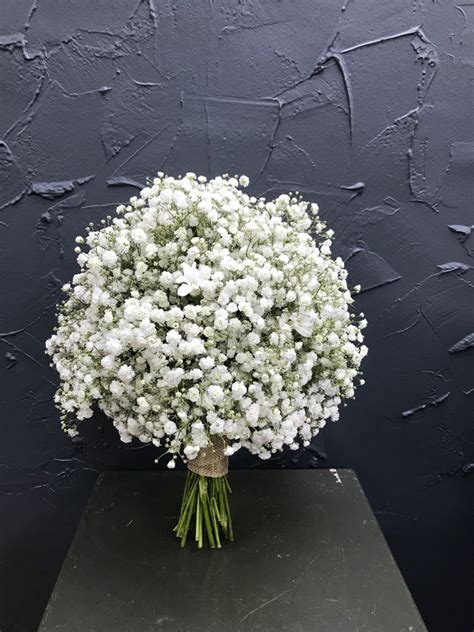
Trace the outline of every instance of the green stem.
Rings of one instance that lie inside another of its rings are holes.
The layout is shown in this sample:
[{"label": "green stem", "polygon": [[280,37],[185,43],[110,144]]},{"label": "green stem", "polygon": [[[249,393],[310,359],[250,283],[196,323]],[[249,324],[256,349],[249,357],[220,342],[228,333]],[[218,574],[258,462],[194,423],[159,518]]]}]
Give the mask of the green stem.
[{"label": "green stem", "polygon": [[199,548],[202,548],[202,510],[199,495],[197,496],[196,513],[195,539],[198,543]]},{"label": "green stem", "polygon": [[221,537],[225,536],[228,540],[233,540],[233,533],[228,494],[231,490],[226,476],[217,478],[201,476],[192,472],[188,472],[182,500],[179,520],[174,530],[181,543],[181,547],[185,546],[190,531],[194,526],[194,536],[199,548],[203,548],[205,538],[211,548],[222,548]]}]

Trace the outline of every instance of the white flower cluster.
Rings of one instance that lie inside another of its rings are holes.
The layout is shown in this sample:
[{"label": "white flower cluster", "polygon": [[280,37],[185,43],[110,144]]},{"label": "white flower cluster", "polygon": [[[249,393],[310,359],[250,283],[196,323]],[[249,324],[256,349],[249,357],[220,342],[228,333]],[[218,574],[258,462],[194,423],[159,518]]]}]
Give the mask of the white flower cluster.
[{"label": "white flower cluster", "polygon": [[209,181],[190,172],[178,180],[160,173],[153,181],[99,229],[88,228],[87,238],[77,237],[78,259],[81,270],[64,289],[67,297],[58,314],[58,327],[46,344],[62,382],[55,399],[62,412],[63,427],[72,435],[76,433],[75,421],[91,417],[95,404],[112,419],[124,443],[134,438],[166,448],[173,468],[178,454],[186,461],[195,458],[214,433],[225,437],[229,456],[243,446],[264,460],[285,446],[295,449],[308,444],[329,419],[337,421],[342,398],[352,398],[361,360],[367,354],[361,331],[367,323],[350,313],[351,297],[342,260],[331,258],[331,231],[319,220],[317,204],[308,204],[295,195],[282,195],[272,202],[249,196],[238,188],[248,184],[248,178],[218,177]]}]

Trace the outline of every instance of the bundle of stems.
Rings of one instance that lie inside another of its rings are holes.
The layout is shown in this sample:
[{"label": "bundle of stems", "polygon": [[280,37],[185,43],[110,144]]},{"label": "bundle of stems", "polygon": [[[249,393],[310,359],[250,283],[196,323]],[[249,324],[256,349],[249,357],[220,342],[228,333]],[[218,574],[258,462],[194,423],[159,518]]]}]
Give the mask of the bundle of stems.
[{"label": "bundle of stems", "polygon": [[181,547],[185,546],[190,530],[194,529],[195,539],[199,548],[203,547],[206,538],[211,548],[221,548],[221,536],[233,541],[233,533],[229,497],[231,489],[226,476],[214,477],[208,477],[188,471],[181,507],[179,520],[174,530],[181,543]]}]

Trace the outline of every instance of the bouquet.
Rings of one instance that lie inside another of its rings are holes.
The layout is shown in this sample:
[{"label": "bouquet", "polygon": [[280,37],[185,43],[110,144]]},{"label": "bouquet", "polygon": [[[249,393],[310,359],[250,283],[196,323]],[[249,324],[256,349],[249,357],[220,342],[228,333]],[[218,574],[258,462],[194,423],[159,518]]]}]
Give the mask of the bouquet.
[{"label": "bouquet", "polygon": [[89,224],[85,238],[77,237],[77,260],[81,269],[63,289],[67,297],[58,310],[58,325],[46,346],[62,381],[54,398],[61,412],[62,427],[74,437],[78,422],[91,417],[96,406],[110,417],[124,443],[137,439],[162,449],[172,470],[180,457],[189,468],[176,533],[183,546],[191,530],[200,548],[206,539],[211,547],[220,547],[224,537],[233,539],[227,475],[229,457],[243,447],[264,460],[287,447],[292,450],[308,445],[329,420],[337,421],[342,400],[354,397],[355,382],[361,383],[359,367],[367,352],[362,335],[366,320],[351,313],[352,298],[343,261],[330,255],[333,234],[318,217],[318,204],[304,202],[297,194],[281,195],[271,202],[244,193],[249,178],[221,176],[210,180],[192,173],[176,179],[159,173],[139,195],[117,209],[115,217],[107,217],[98,228]]}]

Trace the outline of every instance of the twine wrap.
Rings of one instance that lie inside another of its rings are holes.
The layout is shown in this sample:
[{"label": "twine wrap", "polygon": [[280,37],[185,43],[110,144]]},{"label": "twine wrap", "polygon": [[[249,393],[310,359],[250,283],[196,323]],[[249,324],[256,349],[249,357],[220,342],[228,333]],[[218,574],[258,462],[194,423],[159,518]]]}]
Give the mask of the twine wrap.
[{"label": "twine wrap", "polygon": [[228,471],[228,457],[223,453],[226,446],[226,442],[221,436],[213,435],[211,439],[211,445],[200,450],[196,458],[188,461],[187,466],[189,470],[197,475],[214,478],[218,478],[227,475]]}]

